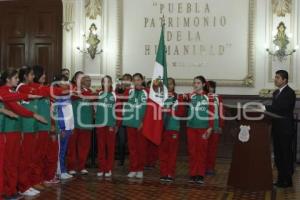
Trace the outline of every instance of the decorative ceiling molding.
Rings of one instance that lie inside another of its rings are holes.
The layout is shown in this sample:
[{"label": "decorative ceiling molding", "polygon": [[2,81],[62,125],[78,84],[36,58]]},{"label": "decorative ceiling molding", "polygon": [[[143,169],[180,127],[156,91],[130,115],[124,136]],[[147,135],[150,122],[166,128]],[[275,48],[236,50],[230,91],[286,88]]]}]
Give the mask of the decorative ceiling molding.
[{"label": "decorative ceiling molding", "polygon": [[285,17],[285,15],[291,13],[292,5],[292,0],[272,0],[273,9],[273,13],[275,14],[279,17]]},{"label": "decorative ceiling molding", "polygon": [[86,0],[85,8],[86,10],[86,16],[90,19],[94,20],[98,17],[96,16],[102,16],[102,0]]}]

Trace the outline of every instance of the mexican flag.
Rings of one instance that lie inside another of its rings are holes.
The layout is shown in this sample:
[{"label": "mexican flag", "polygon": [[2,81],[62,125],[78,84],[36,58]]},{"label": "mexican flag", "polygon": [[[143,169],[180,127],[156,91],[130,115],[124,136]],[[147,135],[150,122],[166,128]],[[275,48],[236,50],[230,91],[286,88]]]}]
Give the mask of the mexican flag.
[{"label": "mexican flag", "polygon": [[166,50],[164,38],[164,26],[163,24],[160,38],[159,45],[156,57],[156,61],[154,67],[154,68],[148,101],[147,108],[145,114],[143,126],[143,132],[144,136],[158,146],[161,142],[161,137],[163,130],[163,109],[165,100],[168,98],[168,91],[167,87],[168,81],[167,73]]}]

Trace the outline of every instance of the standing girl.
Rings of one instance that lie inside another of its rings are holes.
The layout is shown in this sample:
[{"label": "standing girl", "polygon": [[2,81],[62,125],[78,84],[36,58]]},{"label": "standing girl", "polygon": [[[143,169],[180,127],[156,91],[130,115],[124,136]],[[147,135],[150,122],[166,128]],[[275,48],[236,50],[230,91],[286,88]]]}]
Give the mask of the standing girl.
[{"label": "standing girl", "polygon": [[[14,113],[9,110],[6,109],[1,101],[0,102],[0,128],[1,126],[0,133],[0,199],[2,199],[3,194],[4,190],[3,192],[4,182],[3,184],[4,178],[4,160],[5,144],[6,144],[5,140],[5,135],[2,131],[3,124],[4,120],[4,115],[5,115],[12,118],[17,118],[18,116]],[[4,99],[0,96],[2,100]]]},{"label": "standing girl", "polygon": [[[21,152],[20,157],[19,170],[19,174],[18,187],[21,193],[25,195],[28,195],[26,191],[30,189],[32,186],[36,189],[43,189],[41,185],[34,185],[31,179],[34,168],[34,157],[36,153],[35,150],[35,146],[37,143],[37,122],[34,118],[30,118],[22,117],[20,120],[21,124],[22,138]],[[19,80],[20,82],[16,90],[21,93],[30,94],[37,94],[37,90],[33,86],[34,73],[32,68],[28,66],[23,66],[19,71]],[[26,101],[24,99],[21,103],[24,107],[33,112],[37,112],[37,99],[33,100]]]},{"label": "standing girl", "polygon": [[178,118],[184,114],[184,107],[181,96],[178,96],[175,92],[175,80],[172,78],[168,78],[168,98],[165,102],[165,108],[167,112],[164,115],[164,132],[162,135],[162,142],[159,147],[160,172],[161,177],[160,179],[161,181],[172,182],[174,179],[176,167],[176,163],[177,155],[179,144],[179,140],[180,122]]},{"label": "standing girl", "polygon": [[[68,145],[67,156],[67,165],[70,171],[69,170],[69,174],[74,175],[77,173],[77,162],[77,147],[78,133],[75,129],[71,135],[69,139]],[[84,75],[84,72],[80,71],[77,71],[74,75],[71,80],[72,90],[79,94],[81,93],[81,88],[82,88],[81,84],[81,80]],[[75,95],[71,97],[71,99],[74,115],[74,126],[76,126],[77,117],[77,113],[78,114],[75,109],[77,109],[79,101],[77,100],[81,99],[76,95]],[[85,170],[83,170],[84,173],[82,174],[86,174],[88,172]],[[75,113],[75,111],[76,112],[76,116]]]},{"label": "standing girl", "polygon": [[70,174],[76,174],[77,169],[82,175],[89,174],[85,167],[88,156],[90,150],[91,138],[91,133],[93,126],[93,114],[94,116],[92,101],[91,103],[91,98],[93,94],[92,90],[90,89],[91,85],[91,78],[88,76],[82,76],[81,79],[81,83],[80,85],[81,89],[80,94],[76,97],[72,97],[72,102],[73,110],[74,114],[75,128],[72,135],[70,139],[68,150],[68,166]]},{"label": "standing girl", "polygon": [[[21,143],[22,139],[21,132],[21,122],[19,118],[13,118],[8,116],[4,116],[3,123],[2,132],[6,134],[6,140],[4,162],[4,189],[6,196],[11,197],[17,197],[17,189],[19,166]],[[8,69],[2,73],[1,78],[1,94],[6,95],[14,94],[15,93],[14,89],[17,85],[19,81],[18,74],[17,70],[12,69]],[[31,118],[32,117],[41,122],[47,123],[45,119],[39,115],[34,113],[23,107],[16,101],[8,101],[3,103],[6,108],[23,117]],[[40,192],[30,187],[26,191],[22,191],[24,195],[33,196]]]},{"label": "standing girl", "polygon": [[96,176],[102,177],[104,175],[106,177],[111,177],[114,164],[115,147],[116,135],[118,129],[118,125],[116,117],[116,108],[117,100],[116,95],[112,88],[112,78],[108,75],[101,79],[102,89],[99,94],[98,101],[96,107],[96,120],[95,122],[97,129],[96,129],[98,145],[98,151],[99,171]]},{"label": "standing girl", "polygon": [[50,136],[51,124],[51,108],[50,110],[51,103],[50,98],[59,95],[63,95],[64,91],[56,88],[50,87],[45,84],[46,80],[46,75],[43,67],[38,65],[33,67],[34,75],[34,82],[32,85],[39,93],[43,97],[37,100],[37,113],[44,117],[48,123],[44,124],[37,121],[37,139],[35,149],[32,178],[33,185],[37,185],[44,182],[48,184],[60,182],[55,178],[55,172],[57,168],[57,159],[54,162],[48,159],[48,155],[52,153],[56,154],[57,150],[57,144],[52,148],[48,144],[57,143],[56,137]]},{"label": "standing girl", "polygon": [[215,167],[217,151],[217,150],[221,132],[222,134],[222,129],[224,125],[223,114],[223,103],[222,98],[221,96],[216,94],[216,82],[212,81],[208,81],[208,84],[209,94],[207,94],[212,96],[214,100],[214,124],[212,133],[208,140],[207,154],[206,167],[206,175],[214,175],[215,173]]},{"label": "standing girl", "polygon": [[[63,180],[72,178],[73,176],[68,173],[67,170],[65,163],[66,159],[66,155],[68,146],[69,139],[71,135],[74,128],[74,123],[73,110],[71,102],[71,95],[66,95],[62,96],[56,97],[55,102],[53,105],[54,106],[54,110],[55,122],[57,126],[59,134],[59,165],[58,174],[60,174],[60,178]],[[71,90],[71,87],[67,81],[66,77],[62,76],[58,76],[55,78],[55,82],[54,84],[58,87],[67,90],[67,89]]]},{"label": "standing girl", "polygon": [[207,86],[205,78],[202,76],[196,76],[193,81],[194,89],[193,93],[189,97],[189,102],[187,128],[188,145],[189,159],[189,169],[190,181],[199,184],[204,184],[204,179],[206,167],[206,160],[208,140],[212,132],[213,128],[213,111],[214,113],[213,98],[207,95]]},{"label": "standing girl", "polygon": [[146,138],[142,135],[143,121],[146,107],[147,103],[148,94],[143,85],[144,77],[139,73],[135,73],[133,77],[134,88],[128,91],[128,102],[124,103],[123,109],[123,125],[127,127],[128,142],[129,154],[129,171],[128,178],[143,178],[143,173],[145,164],[146,142]]}]

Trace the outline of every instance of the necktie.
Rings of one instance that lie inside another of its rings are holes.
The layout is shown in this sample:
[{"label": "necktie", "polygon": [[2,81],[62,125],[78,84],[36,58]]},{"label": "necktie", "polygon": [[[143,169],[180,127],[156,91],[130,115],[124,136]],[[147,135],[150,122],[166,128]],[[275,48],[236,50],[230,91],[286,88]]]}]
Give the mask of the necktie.
[{"label": "necktie", "polygon": [[279,89],[275,95],[275,99],[277,99],[278,98],[280,94],[280,90]]}]

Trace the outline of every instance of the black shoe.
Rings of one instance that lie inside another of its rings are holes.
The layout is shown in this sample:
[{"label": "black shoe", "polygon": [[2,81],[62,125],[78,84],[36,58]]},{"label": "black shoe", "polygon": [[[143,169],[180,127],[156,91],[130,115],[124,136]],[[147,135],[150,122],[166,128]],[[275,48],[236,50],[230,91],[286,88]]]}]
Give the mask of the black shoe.
[{"label": "black shoe", "polygon": [[160,177],[160,181],[165,182],[167,181],[168,177]]},{"label": "black shoe", "polygon": [[286,188],[293,187],[293,183],[291,182],[287,183],[289,182],[278,182],[273,185],[276,186],[278,188]]},{"label": "black shoe", "polygon": [[274,182],[273,185],[273,186],[277,187],[278,185],[282,185],[284,183],[281,181],[276,181],[278,182]]},{"label": "black shoe", "polygon": [[195,183],[198,184],[204,184],[204,177],[202,176],[197,176],[195,179]]}]

